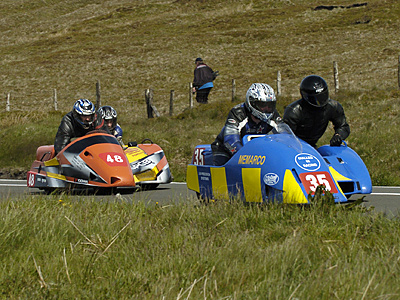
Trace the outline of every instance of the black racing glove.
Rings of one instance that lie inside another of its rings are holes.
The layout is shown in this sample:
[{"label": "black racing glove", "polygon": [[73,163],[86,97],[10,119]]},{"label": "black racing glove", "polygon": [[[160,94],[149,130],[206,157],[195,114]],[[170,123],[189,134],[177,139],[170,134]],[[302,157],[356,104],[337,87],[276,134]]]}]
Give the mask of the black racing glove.
[{"label": "black racing glove", "polygon": [[340,135],[336,133],[335,133],[331,139],[330,142],[330,146],[339,146],[341,145],[343,141]]}]

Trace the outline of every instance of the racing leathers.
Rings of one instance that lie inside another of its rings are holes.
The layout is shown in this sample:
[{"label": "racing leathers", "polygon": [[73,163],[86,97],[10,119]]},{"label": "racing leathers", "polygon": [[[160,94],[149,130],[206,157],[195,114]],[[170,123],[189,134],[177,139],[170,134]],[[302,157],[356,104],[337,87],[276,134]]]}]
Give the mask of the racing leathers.
[{"label": "racing leathers", "polygon": [[54,147],[56,154],[60,152],[65,146],[71,142],[71,139],[83,136],[89,132],[95,130],[103,130],[110,134],[110,132],[104,121],[102,117],[96,113],[95,120],[92,124],[89,125],[87,129],[83,128],[82,125],[77,122],[74,117],[72,111],[64,116],[60,124],[55,138]]},{"label": "racing leathers", "polygon": [[322,107],[314,107],[301,98],[286,107],[283,116],[283,121],[289,125],[296,136],[305,141],[314,147],[318,141],[326,131],[329,121],[331,121],[335,131],[335,135],[339,135],[342,141],[350,135],[350,128],[346,120],[344,110],[341,104],[335,100],[329,99],[326,105]]},{"label": "racing leathers", "polygon": [[249,134],[266,134],[274,128],[271,125],[272,122],[277,122],[281,119],[277,110],[275,109],[271,118],[268,122],[259,121],[258,123],[253,120],[251,112],[246,107],[244,103],[241,103],[232,108],[228,115],[225,125],[211,146],[213,154],[213,161],[214,165],[222,165],[226,163],[239,149],[243,147],[242,140],[243,136]]},{"label": "racing leathers", "polygon": [[112,131],[111,134],[115,136],[118,141],[121,145],[122,146],[124,146],[124,144],[122,140],[122,137],[123,133],[122,129],[118,123],[117,123],[115,127]]}]

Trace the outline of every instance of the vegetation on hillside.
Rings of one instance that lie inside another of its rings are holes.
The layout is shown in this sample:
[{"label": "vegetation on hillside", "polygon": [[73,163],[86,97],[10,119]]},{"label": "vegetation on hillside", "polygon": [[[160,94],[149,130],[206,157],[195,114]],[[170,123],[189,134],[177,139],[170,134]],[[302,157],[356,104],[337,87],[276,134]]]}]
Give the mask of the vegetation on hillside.
[{"label": "vegetation on hillside", "polygon": [[[51,1],[4,0],[0,5],[3,14],[0,18],[0,92],[11,95],[11,112],[0,112],[1,133],[0,169],[28,169],[39,144],[52,144],[61,116],[70,110],[75,99],[83,97],[96,100],[95,82],[100,81],[102,103],[114,106],[119,114],[119,120],[125,132],[125,140],[139,140],[148,136],[165,149],[176,179],[184,180],[184,170],[195,144],[211,142],[220,130],[230,105],[232,78],[236,81],[237,101],[243,100],[247,89],[253,82],[266,82],[276,88],[277,71],[282,73],[282,94],[279,107],[281,114],[285,105],[298,98],[298,86],[304,76],[315,73],[324,77],[329,84],[332,98],[339,100],[344,106],[352,132],[348,140],[350,146],[360,154],[370,170],[374,184],[399,184],[400,175],[397,150],[400,134],[398,130],[399,96],[397,73],[400,38],[398,34],[400,8],[396,0],[370,1],[364,6],[351,6],[355,2],[334,0],[315,2],[302,0],[282,1],[262,0],[228,1],[145,0],[137,1],[120,0],[102,1],[95,0]],[[194,59],[199,56],[220,72],[207,107],[196,107],[188,112],[189,84],[193,77]],[[163,117],[153,120],[146,120],[144,92],[148,88],[154,89],[154,104]],[[333,60],[339,65],[339,91],[335,92],[333,77]],[[174,117],[168,117],[170,90],[175,90]],[[52,94],[57,89],[59,111],[53,113]],[[315,9],[319,5],[329,6],[333,9]]]}]

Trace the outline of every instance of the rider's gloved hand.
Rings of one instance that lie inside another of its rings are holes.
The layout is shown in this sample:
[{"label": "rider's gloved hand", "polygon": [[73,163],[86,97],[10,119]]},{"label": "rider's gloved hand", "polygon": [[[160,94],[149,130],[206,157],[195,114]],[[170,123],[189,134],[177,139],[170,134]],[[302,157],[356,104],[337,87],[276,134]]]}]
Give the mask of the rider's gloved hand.
[{"label": "rider's gloved hand", "polygon": [[335,133],[331,139],[330,142],[330,146],[339,146],[341,145],[343,141],[340,135],[336,133]]}]

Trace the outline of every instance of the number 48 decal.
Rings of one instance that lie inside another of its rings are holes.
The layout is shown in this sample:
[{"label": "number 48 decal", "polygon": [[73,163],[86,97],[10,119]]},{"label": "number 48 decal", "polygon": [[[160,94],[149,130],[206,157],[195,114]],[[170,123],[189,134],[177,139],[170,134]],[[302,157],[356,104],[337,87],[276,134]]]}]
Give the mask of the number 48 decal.
[{"label": "number 48 decal", "polygon": [[125,157],[118,153],[110,152],[108,153],[103,153],[99,155],[101,159],[105,161],[108,165],[112,166],[116,166],[127,165],[127,163]]},{"label": "number 48 decal", "polygon": [[316,172],[304,173],[300,174],[300,178],[305,188],[306,192],[310,192],[314,193],[319,185],[324,185],[326,189],[332,193],[338,193],[337,189],[330,174],[327,172],[322,171],[320,172]]}]

